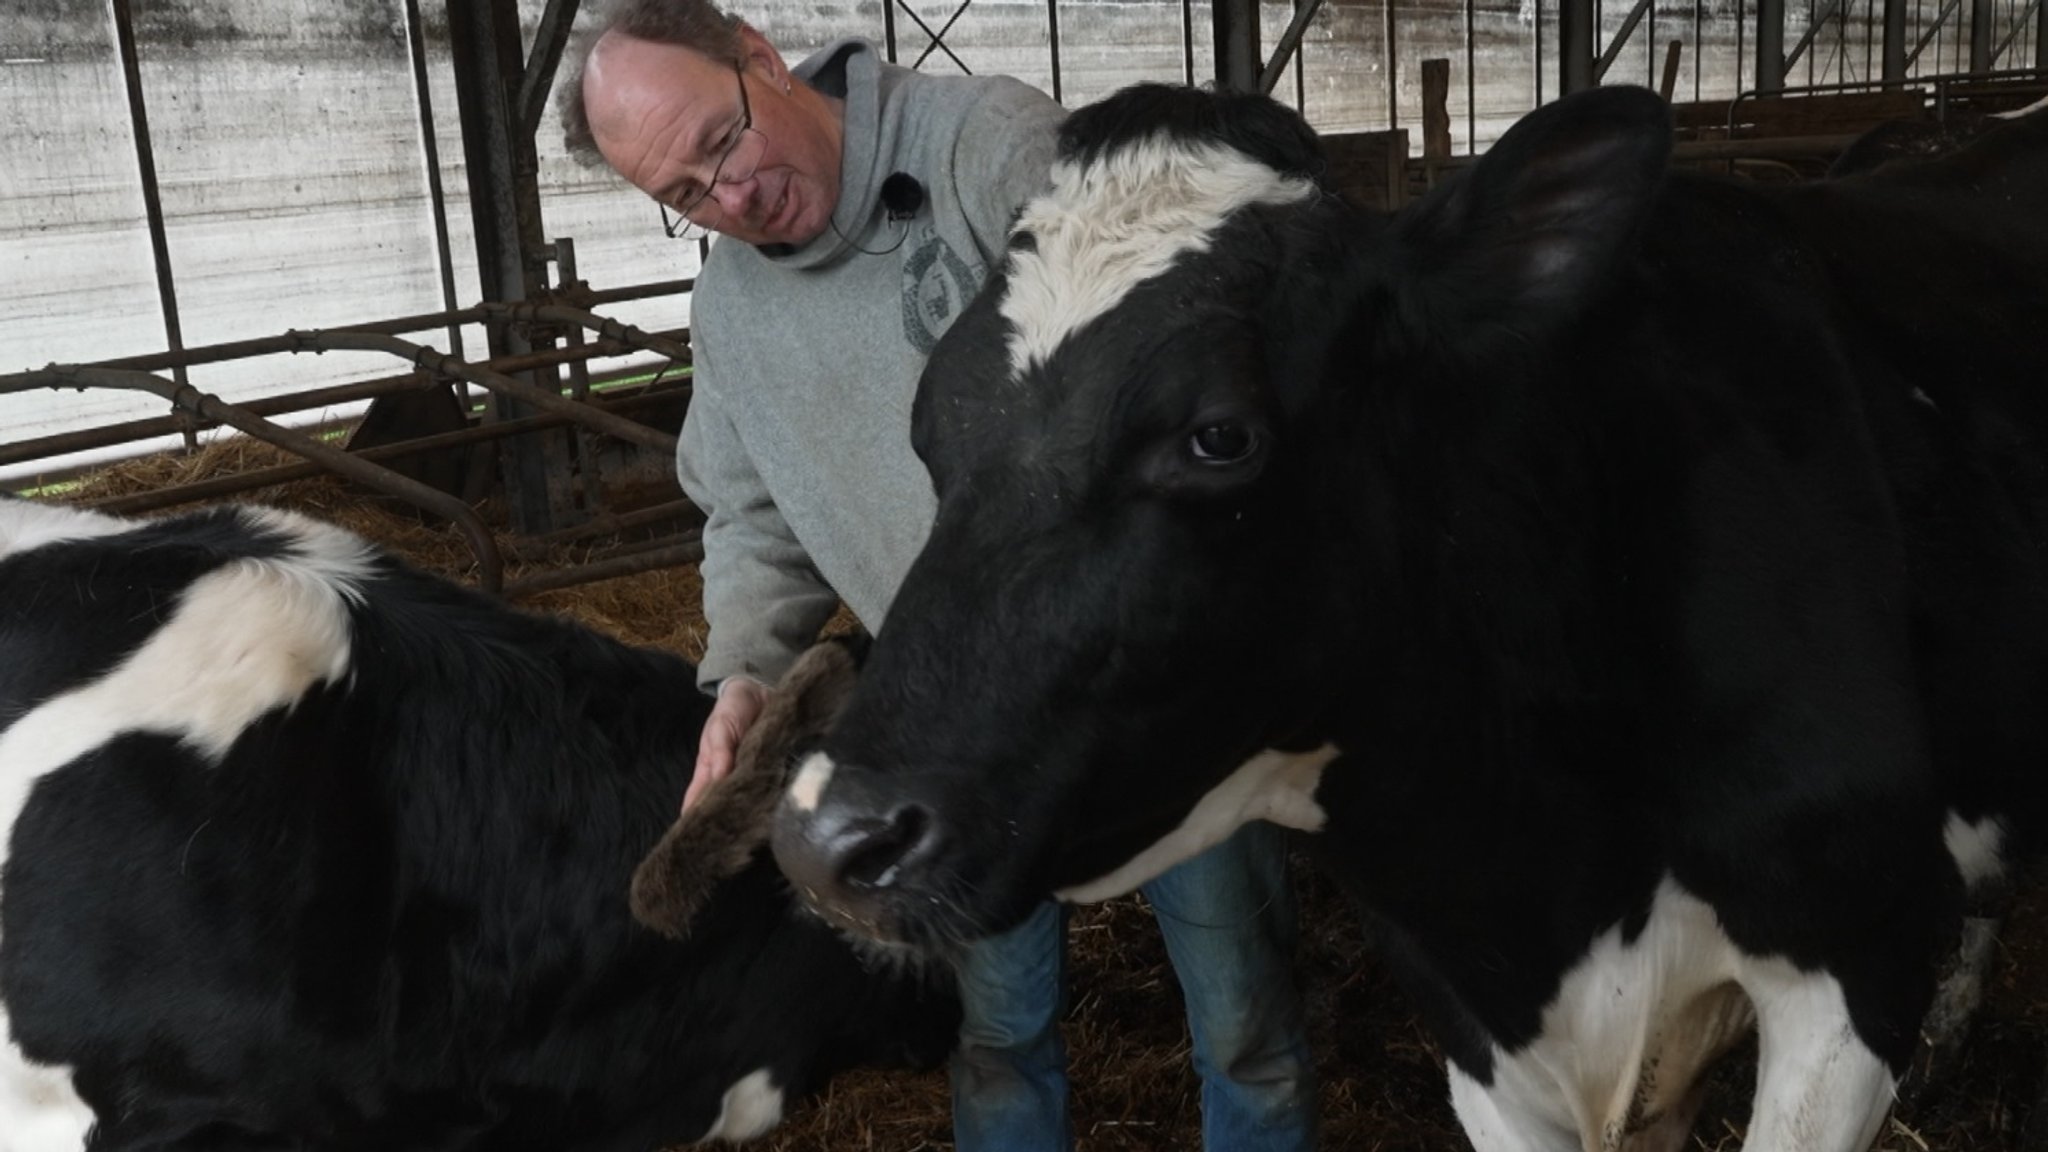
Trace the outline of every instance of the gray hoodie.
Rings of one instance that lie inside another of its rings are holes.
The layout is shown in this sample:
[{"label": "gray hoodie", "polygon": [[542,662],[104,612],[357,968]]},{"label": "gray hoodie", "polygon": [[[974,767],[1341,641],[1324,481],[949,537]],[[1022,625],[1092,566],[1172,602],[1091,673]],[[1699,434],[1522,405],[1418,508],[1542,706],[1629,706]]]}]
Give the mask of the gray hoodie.
[{"label": "gray hoodie", "polygon": [[[1047,95],[1011,78],[927,76],[885,63],[865,41],[840,41],[793,69],[807,83],[846,102],[842,192],[831,229],[799,249],[716,240],[695,289],[692,318],[693,392],[678,451],[678,474],[685,492],[707,513],[702,570],[709,638],[698,678],[707,689],[735,673],[775,682],[844,600],[866,627],[878,632],[890,602],[929,529],[936,507],[928,476],[909,445],[909,421],[918,375],[936,339],[963,309],[1001,254],[1016,211],[1047,184],[1061,110]],[[908,223],[889,219],[880,195],[884,180],[900,171],[920,182],[925,201]]]}]

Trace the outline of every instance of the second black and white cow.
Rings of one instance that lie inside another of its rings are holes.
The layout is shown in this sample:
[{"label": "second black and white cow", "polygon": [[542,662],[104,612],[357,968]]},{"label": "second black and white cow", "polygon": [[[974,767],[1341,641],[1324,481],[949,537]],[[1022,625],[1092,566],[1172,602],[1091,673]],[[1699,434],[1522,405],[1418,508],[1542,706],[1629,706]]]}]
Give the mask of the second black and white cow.
[{"label": "second black and white cow", "polygon": [[950,1046],[956,1010],[912,976],[871,974],[845,942],[794,907],[765,859],[721,888],[680,942],[635,925],[626,900],[633,868],[672,820],[708,709],[684,660],[612,642],[566,622],[523,614],[409,569],[348,533],[279,511],[226,508],[145,524],[0,497],[0,961],[0,1152],[305,1149],[642,1149],[757,1135],[778,1121],[786,1099],[852,1063],[937,1060]]},{"label": "second black and white cow", "polygon": [[777,857],[826,916],[885,939],[937,943],[999,931],[1049,892],[1080,900],[1122,892],[1256,817],[1315,832],[1321,855],[1360,898],[1449,1057],[1455,1110],[1481,1152],[1680,1148],[1696,1106],[1699,1070],[1753,1026],[1762,1041],[1748,1152],[1847,1152],[1868,1147],[1890,1104],[1969,884],[2000,872],[2012,844],[2039,834],[2048,759],[2048,260],[2048,116],[2014,122],[1946,160],[1777,191],[1668,171],[1667,112],[1647,91],[1596,90],[1531,114],[1462,178],[1391,218],[1356,211],[1320,186],[1316,141],[1294,114],[1259,98],[1141,87],[1074,114],[1050,191],[1024,211],[1003,267],[929,361],[913,431],[940,498],[937,519],[836,732],[795,777],[776,830]]}]

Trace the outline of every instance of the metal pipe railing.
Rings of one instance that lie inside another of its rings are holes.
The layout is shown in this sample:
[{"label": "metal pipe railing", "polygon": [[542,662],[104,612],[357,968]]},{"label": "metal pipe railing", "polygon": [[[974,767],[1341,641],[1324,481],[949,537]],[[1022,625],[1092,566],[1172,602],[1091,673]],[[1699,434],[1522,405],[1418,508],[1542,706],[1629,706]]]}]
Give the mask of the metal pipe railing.
[{"label": "metal pipe railing", "polygon": [[29,375],[42,377],[47,388],[95,387],[147,392],[169,401],[174,408],[226,425],[264,442],[276,445],[341,475],[454,522],[470,543],[479,567],[479,584],[494,593],[502,587],[502,558],[492,534],[468,504],[441,491],[291,429],[284,428],[197,389],[144,372],[91,366],[54,366]]},{"label": "metal pipe railing", "polygon": [[[77,452],[91,451],[187,431],[206,431],[218,425],[194,420],[188,413],[175,416],[147,418],[8,443],[0,443],[0,467]],[[237,406],[257,416],[274,416],[434,387],[444,382],[444,377],[422,370],[357,382],[240,401]],[[607,337],[576,348],[499,358],[486,362],[486,367],[504,373],[623,355],[644,349]],[[18,374],[0,377],[0,393],[38,389],[47,386]],[[680,342],[687,329],[648,334],[649,342]]]},{"label": "metal pipe railing", "polygon": [[545,411],[561,415],[578,424],[629,442],[673,454],[678,437],[567,398],[558,393],[501,372],[457,359],[430,347],[387,334],[367,331],[326,330],[322,331],[295,331],[287,334],[293,352],[319,352],[339,350],[384,352],[410,361],[418,367],[472,383]]}]

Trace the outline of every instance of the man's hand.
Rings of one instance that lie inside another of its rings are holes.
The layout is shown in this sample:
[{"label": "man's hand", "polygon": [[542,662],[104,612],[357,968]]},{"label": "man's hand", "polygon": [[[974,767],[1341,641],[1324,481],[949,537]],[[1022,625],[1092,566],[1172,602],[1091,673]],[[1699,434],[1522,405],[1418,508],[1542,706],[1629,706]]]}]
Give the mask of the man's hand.
[{"label": "man's hand", "polygon": [[732,676],[721,682],[713,710],[702,731],[694,773],[683,800],[682,810],[687,811],[709,787],[729,775],[734,768],[737,751],[743,737],[761,713],[770,691],[764,684],[745,676]]}]

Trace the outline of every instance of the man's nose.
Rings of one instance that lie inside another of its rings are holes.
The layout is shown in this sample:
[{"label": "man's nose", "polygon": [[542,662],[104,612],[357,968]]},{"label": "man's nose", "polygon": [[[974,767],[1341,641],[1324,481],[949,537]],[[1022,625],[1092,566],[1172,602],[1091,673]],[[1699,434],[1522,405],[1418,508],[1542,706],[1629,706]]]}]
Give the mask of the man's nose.
[{"label": "man's nose", "polygon": [[723,219],[748,219],[758,197],[759,181],[755,175],[751,174],[744,179],[738,180],[723,178],[713,186],[711,196],[718,205]]}]

